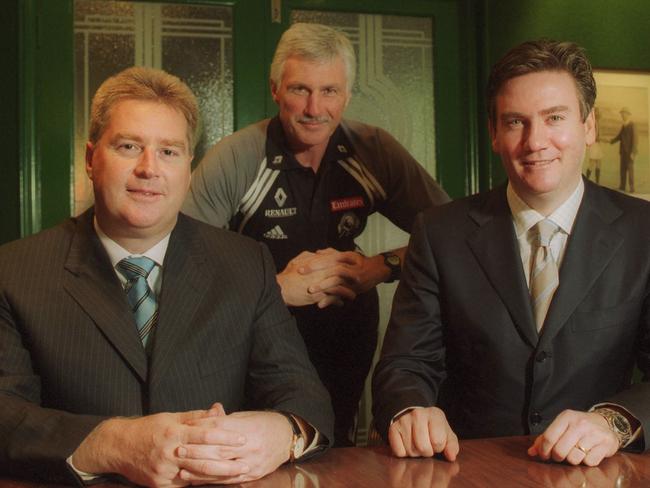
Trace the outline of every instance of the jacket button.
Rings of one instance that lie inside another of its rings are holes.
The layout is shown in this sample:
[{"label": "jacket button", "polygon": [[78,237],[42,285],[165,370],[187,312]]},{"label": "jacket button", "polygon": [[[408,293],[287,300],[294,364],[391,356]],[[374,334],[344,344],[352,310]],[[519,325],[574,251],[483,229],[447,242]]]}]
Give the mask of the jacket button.
[{"label": "jacket button", "polygon": [[537,425],[541,423],[542,419],[541,413],[535,412],[531,414],[530,419],[532,425]]},{"label": "jacket button", "polygon": [[552,357],[552,353],[545,351],[541,351],[537,356],[536,358],[537,362],[543,362]]}]

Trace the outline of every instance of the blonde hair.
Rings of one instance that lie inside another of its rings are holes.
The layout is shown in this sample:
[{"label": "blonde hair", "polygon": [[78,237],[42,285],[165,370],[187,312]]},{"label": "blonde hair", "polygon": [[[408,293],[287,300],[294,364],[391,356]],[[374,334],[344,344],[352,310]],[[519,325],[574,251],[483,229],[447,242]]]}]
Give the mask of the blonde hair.
[{"label": "blonde hair", "polygon": [[144,67],[131,67],[105,80],[94,95],[91,108],[91,117],[89,135],[90,142],[94,144],[100,139],[110,119],[112,107],[121,101],[130,100],[152,101],[164,104],[181,112],[187,122],[189,149],[193,154],[199,128],[199,110],[196,98],[187,85],[178,78],[162,70]]}]

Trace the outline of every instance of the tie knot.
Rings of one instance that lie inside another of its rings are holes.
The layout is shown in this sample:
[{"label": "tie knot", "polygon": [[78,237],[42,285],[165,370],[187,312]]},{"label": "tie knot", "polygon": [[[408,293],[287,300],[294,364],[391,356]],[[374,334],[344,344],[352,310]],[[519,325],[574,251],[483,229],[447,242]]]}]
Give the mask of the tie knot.
[{"label": "tie knot", "polygon": [[144,256],[139,257],[128,257],[121,260],[116,266],[121,273],[130,281],[139,277],[147,278],[156,264],[154,261]]},{"label": "tie knot", "polygon": [[539,240],[539,245],[544,247],[548,247],[552,238],[559,230],[558,226],[547,218],[538,222],[536,226],[538,232]]}]

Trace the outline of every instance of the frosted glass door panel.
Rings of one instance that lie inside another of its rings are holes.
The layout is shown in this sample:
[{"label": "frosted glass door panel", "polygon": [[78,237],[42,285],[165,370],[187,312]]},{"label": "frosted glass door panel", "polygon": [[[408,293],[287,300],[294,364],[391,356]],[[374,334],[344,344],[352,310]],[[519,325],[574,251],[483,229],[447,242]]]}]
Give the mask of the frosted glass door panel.
[{"label": "frosted glass door panel", "polygon": [[165,4],[138,2],[75,0],[75,152],[72,196],[74,213],[78,214],[93,203],[92,189],[84,168],[85,145],[88,133],[90,102],[99,85],[108,77],[130,66],[136,65],[161,68],[179,77],[189,85],[199,100],[203,126],[196,157],[197,162],[207,147],[233,131],[233,89],[232,8],[220,6]]}]

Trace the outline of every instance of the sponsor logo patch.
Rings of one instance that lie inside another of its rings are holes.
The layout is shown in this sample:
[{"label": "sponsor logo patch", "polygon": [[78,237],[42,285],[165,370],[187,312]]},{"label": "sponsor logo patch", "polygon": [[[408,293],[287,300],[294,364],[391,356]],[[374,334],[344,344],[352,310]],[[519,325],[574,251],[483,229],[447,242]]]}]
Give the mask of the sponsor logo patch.
[{"label": "sponsor logo patch", "polygon": [[278,188],[274,196],[274,198],[276,202],[279,207],[283,207],[287,199],[287,196],[284,190],[280,187],[281,188]]},{"label": "sponsor logo patch", "polygon": [[283,156],[282,155],[278,155],[272,160],[272,164],[277,165],[281,164],[283,160]]},{"label": "sponsor logo patch", "polygon": [[332,212],[336,212],[348,210],[357,208],[361,208],[365,206],[364,199],[360,196],[354,196],[356,197],[351,197],[333,200],[330,201],[331,209]]},{"label": "sponsor logo patch", "polygon": [[279,225],[277,225],[271,229],[263,234],[264,237],[268,239],[277,240],[284,239],[288,239],[288,236],[287,236]]},{"label": "sponsor logo patch", "polygon": [[268,209],[264,211],[264,216],[270,218],[280,218],[289,217],[293,216],[297,214],[297,207],[287,207],[289,208],[277,209]]}]

